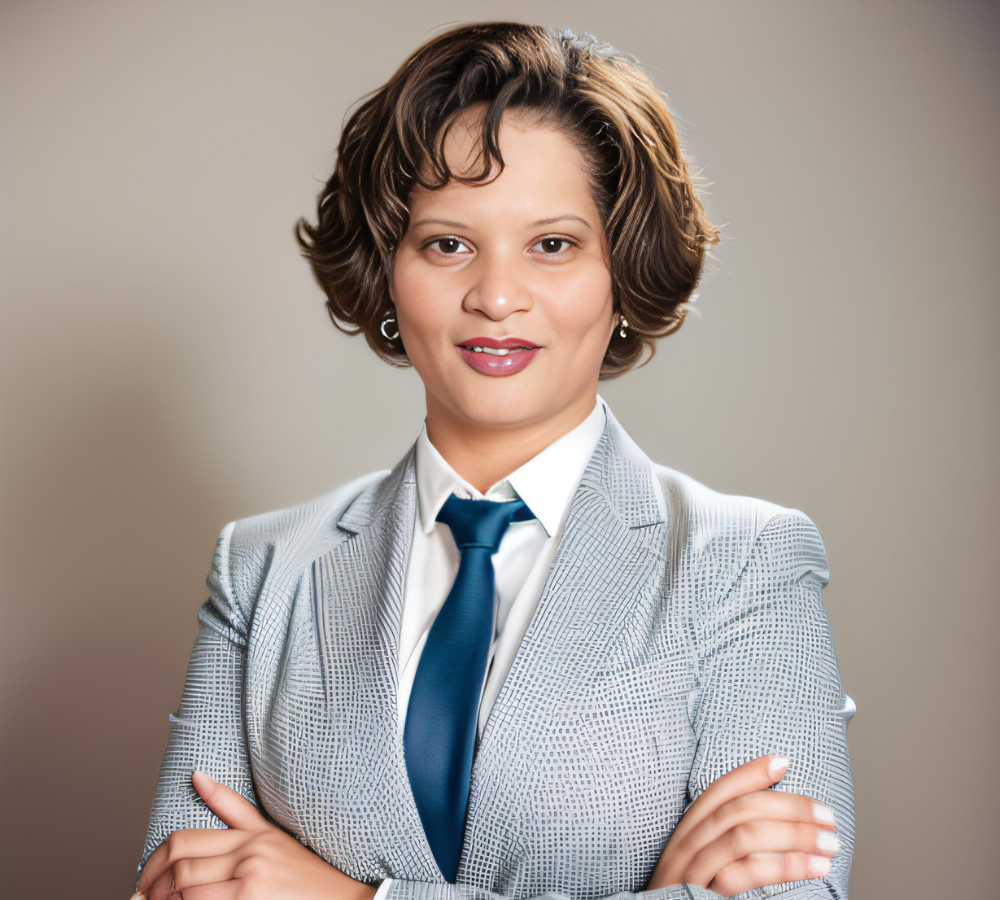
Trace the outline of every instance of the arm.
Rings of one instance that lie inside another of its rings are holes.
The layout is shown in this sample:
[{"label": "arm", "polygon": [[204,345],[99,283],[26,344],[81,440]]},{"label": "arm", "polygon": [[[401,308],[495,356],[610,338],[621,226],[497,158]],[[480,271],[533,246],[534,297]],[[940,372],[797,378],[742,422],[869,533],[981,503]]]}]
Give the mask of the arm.
[{"label": "arm", "polygon": [[[832,637],[820,594],[828,579],[826,553],[815,525],[799,511],[775,515],[758,535],[746,566],[733,576],[722,596],[703,614],[699,629],[700,688],[692,719],[698,746],[688,786],[692,802],[713,782],[742,763],[770,753],[789,756],[789,769],[777,789],[811,796],[833,807],[841,846],[826,877],[757,888],[734,896],[742,900],[779,896],[784,900],[845,900],[854,839],[853,797],[845,729],[855,706],[843,693]],[[376,893],[375,900],[506,900],[505,895],[461,885],[386,879]],[[612,896],[617,900],[722,900],[723,895],[696,885],[673,885],[649,891],[621,892]],[[532,900],[566,897],[552,892]]]},{"label": "arm", "polygon": [[[423,882],[394,879],[386,879],[375,893],[374,900],[452,900],[511,900],[505,895],[460,884]],[[697,885],[674,885],[650,891],[629,892],[625,891],[597,898],[595,900],[660,900],[725,900],[720,894]],[[552,892],[529,898],[529,900],[568,900],[569,895]]]},{"label": "arm", "polygon": [[846,900],[855,833],[853,794],[847,740],[847,724],[854,711],[854,703],[843,691],[830,626],[822,600],[822,589],[829,581],[827,557],[817,527],[799,510],[776,514],[759,533],[747,561],[726,592],[705,611],[699,631],[700,691],[691,718],[698,744],[688,790],[693,801],[713,782],[736,766],[765,754],[782,754],[790,759],[788,771],[774,789],[810,796],[827,804],[834,810],[840,846],[826,877],[777,884],[736,894],[742,900],[779,896],[784,900]]},{"label": "arm", "polygon": [[191,783],[191,773],[196,768],[239,791],[248,800],[257,806],[245,744],[242,716],[243,668],[247,629],[243,614],[233,595],[229,562],[234,521],[221,530],[210,573],[206,579],[210,595],[197,613],[200,624],[191,654],[178,715],[170,715],[171,728],[155,791],[146,839],[137,872],[137,880],[151,853],[175,830],[194,828],[226,828],[225,824],[206,806]]}]

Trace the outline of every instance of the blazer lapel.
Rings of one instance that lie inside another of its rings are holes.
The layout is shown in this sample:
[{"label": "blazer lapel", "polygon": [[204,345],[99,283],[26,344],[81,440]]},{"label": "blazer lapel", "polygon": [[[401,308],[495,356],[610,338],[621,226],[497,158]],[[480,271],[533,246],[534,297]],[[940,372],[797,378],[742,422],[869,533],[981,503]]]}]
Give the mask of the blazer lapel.
[{"label": "blazer lapel", "polygon": [[[623,670],[641,659],[662,594],[664,577],[663,534],[666,519],[654,486],[651,464],[606,407],[607,422],[576,492],[539,602],[484,728],[473,767],[470,801],[458,881],[489,881],[491,875],[475,857],[476,847],[496,847],[497,836],[490,829],[490,802],[500,790],[511,803],[517,791],[518,749],[529,742],[532,716],[609,671]],[[365,781],[366,807],[385,810],[372,820],[387,823],[382,847],[393,848],[384,868],[417,880],[444,882],[426,839],[406,773],[402,744],[398,737],[397,653],[406,566],[416,517],[415,447],[383,479],[362,492],[337,521],[337,528],[352,535],[312,564],[313,592],[318,611],[334,620],[320,629],[335,645],[322,655],[346,662],[334,673],[336,702],[355,708],[342,718],[344,728],[374,728],[381,746],[392,748],[381,761],[380,778]],[[517,846],[495,855],[499,865],[517,856]]]},{"label": "blazer lapel", "polygon": [[634,636],[624,627],[637,602],[656,602],[651,587],[663,587],[655,576],[664,563],[662,537],[667,518],[656,493],[650,461],[624,431],[607,407],[607,423],[571,502],[569,513],[547,578],[534,613],[483,731],[482,743],[488,741],[511,700],[521,703],[521,698],[509,696],[530,687],[522,673],[539,661],[533,657],[550,652],[569,657],[583,648],[596,673],[598,661],[613,669],[625,668],[634,654]]},{"label": "blazer lapel", "polygon": [[[663,547],[667,516],[655,487],[652,465],[606,407],[607,423],[573,499],[548,577],[534,613],[486,723],[473,766],[471,795],[458,880],[489,888],[504,871],[513,867],[521,851],[510,834],[510,846],[497,847],[497,803],[509,810],[518,807],[518,795],[532,779],[539,754],[546,750],[533,745],[533,737],[561,717],[570,729],[576,725],[563,709],[605,673],[625,670],[644,661],[660,618],[667,574]],[[487,865],[483,847],[493,848]]]},{"label": "blazer lapel", "polygon": [[337,528],[351,535],[314,564],[314,592],[322,612],[334,620],[321,630],[336,644],[326,656],[336,665],[336,683],[331,702],[336,711],[333,720],[340,744],[349,748],[363,739],[368,771],[343,792],[345,805],[357,803],[356,818],[382,834],[370,834],[365,842],[385,849],[380,865],[384,873],[421,880],[443,881],[422,826],[407,776],[402,744],[398,736],[398,685],[397,658],[405,573],[416,513],[415,446],[411,448],[386,477],[361,493],[337,521]]},{"label": "blazer lapel", "polygon": [[[344,548],[360,562],[357,572],[338,570],[339,578],[335,588],[348,590],[343,596],[356,592],[373,599],[376,630],[387,662],[393,688],[392,715],[396,716],[395,691],[398,680],[396,664],[406,566],[416,515],[415,444],[383,480],[361,494],[348,508],[337,522],[337,528],[356,536]],[[352,575],[357,579],[353,585],[345,583]]]}]

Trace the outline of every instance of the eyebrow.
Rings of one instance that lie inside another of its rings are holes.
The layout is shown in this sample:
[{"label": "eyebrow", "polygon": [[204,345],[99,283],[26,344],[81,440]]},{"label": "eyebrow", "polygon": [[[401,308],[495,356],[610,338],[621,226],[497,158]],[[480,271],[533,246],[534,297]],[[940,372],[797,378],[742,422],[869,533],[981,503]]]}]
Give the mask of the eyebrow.
[{"label": "eyebrow", "polygon": [[[561,221],[573,220],[583,225],[588,229],[593,230],[592,226],[586,220],[579,216],[572,214],[566,214],[542,219],[529,223],[529,227],[538,227],[551,225]],[[468,227],[465,223],[449,220],[434,218],[424,218],[411,223],[411,227],[416,227],[429,224],[436,224],[458,229],[463,229]]]}]

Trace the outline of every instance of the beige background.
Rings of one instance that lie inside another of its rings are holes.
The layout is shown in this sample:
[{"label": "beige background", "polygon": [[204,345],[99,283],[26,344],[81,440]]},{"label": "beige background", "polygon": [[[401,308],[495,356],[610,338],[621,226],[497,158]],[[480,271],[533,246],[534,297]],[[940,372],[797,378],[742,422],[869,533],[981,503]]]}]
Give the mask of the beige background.
[{"label": "beige background", "polygon": [[393,465],[419,431],[424,405],[417,375],[392,370],[332,326],[291,233],[298,215],[312,216],[348,106],[387,79],[411,49],[450,23],[507,17],[590,31],[640,58],[678,116],[692,160],[713,183],[705,204],[725,233],[701,285],[698,316],[662,345],[653,364],[601,389],[622,423],[649,455],[720,490],[763,497],[808,512],[824,535],[833,577],[825,594],[846,688],[859,707],[849,731],[858,825],[851,898],[987,897],[995,893],[996,810],[997,460],[997,13],[992,4],[967,2],[452,2],[10,2],[0,5],[2,101],[2,328],[0,744],[4,807],[0,852],[6,896],[128,897],[172,713],[176,710],[216,536],[229,520],[307,500],[360,473]]}]

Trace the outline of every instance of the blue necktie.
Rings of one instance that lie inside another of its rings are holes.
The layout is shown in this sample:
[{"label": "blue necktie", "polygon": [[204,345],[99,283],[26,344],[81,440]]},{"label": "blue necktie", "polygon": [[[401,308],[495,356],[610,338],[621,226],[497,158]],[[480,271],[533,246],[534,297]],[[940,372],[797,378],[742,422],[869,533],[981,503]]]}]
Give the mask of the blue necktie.
[{"label": "blue necktie", "polygon": [[456,880],[470,785],[481,692],[493,636],[495,576],[491,556],[497,551],[510,522],[536,518],[523,500],[501,502],[460,498],[452,493],[435,518],[449,526],[461,554],[456,578],[430,629],[418,665],[408,703],[404,735],[404,755],[408,777],[428,842],[441,872],[450,883]]}]

